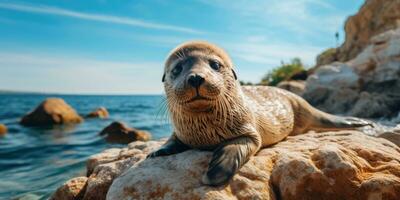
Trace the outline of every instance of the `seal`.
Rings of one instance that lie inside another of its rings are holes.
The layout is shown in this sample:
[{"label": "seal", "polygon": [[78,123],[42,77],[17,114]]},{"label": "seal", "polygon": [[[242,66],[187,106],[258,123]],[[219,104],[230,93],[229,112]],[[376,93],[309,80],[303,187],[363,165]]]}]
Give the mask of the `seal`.
[{"label": "seal", "polygon": [[163,78],[165,92],[167,99],[167,105],[174,131],[172,135],[160,149],[151,153],[148,157],[164,156],[178,153],[191,149],[212,150],[213,154],[206,172],[202,179],[203,184],[214,186],[226,184],[245,163],[262,148],[279,142],[288,136],[304,133],[310,130],[321,131],[331,130],[352,129],[372,124],[366,120],[350,117],[340,117],[323,112],[313,107],[300,97],[290,92],[277,88],[266,86],[240,86],[231,59],[225,51],[210,43],[199,41],[183,43],[172,51],[166,61]]}]

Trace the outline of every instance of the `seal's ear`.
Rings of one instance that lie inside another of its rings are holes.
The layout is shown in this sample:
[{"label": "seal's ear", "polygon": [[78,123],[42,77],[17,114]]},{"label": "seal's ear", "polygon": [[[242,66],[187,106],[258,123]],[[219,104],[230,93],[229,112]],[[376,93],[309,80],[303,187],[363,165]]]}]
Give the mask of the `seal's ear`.
[{"label": "seal's ear", "polygon": [[165,72],[162,77],[162,82],[165,82]]},{"label": "seal's ear", "polygon": [[232,72],[234,76],[235,80],[237,80],[237,76],[236,73],[232,67]]}]

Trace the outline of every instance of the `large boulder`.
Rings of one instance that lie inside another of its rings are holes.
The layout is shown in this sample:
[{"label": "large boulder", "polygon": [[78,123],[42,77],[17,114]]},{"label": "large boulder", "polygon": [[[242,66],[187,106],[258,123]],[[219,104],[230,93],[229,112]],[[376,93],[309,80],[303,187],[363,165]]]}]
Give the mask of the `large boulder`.
[{"label": "large boulder", "polygon": [[57,189],[55,193],[50,197],[50,200],[71,200],[82,199],[84,194],[83,192],[86,190],[85,186],[86,188],[88,178],[86,177],[77,177],[70,180],[69,180]]},{"label": "large boulder", "polygon": [[120,122],[113,122],[108,126],[101,131],[100,134],[102,136],[109,142],[114,143],[119,143],[126,144],[131,142],[140,140],[141,141],[147,141],[151,139],[151,135],[148,131],[140,130],[128,127],[124,123]]},{"label": "large boulder", "polygon": [[77,200],[79,199],[90,200],[94,199],[99,200],[105,199],[110,186],[114,180],[129,168],[135,166],[145,159],[149,153],[161,147],[161,146],[166,140],[164,139],[159,141],[150,141],[148,142],[138,141],[131,143],[125,148],[114,148],[108,149],[98,154],[91,156],[86,163],[86,167],[87,177],[79,177],[71,179],[57,189],[55,193],[52,195],[52,199],[58,199],[57,196],[64,200]]},{"label": "large boulder", "polygon": [[71,106],[66,103],[63,99],[59,98],[49,98],[44,101],[34,110],[23,117],[20,122],[22,125],[29,126],[44,126],[60,124],[68,124],[79,123],[83,121],[83,120]]},{"label": "large boulder", "polygon": [[345,42],[337,49],[332,48],[325,51],[317,57],[317,66],[325,65],[337,61],[345,62],[354,58],[368,46],[372,37],[381,33],[400,27],[400,0],[367,0],[357,13],[355,15],[348,18],[345,23]]},{"label": "large boulder", "polygon": [[400,195],[400,148],[386,139],[371,137],[359,131],[342,131],[338,132],[312,133],[289,137],[285,140],[271,147],[263,149],[247,163],[239,171],[227,185],[216,187],[205,186],[201,183],[201,179],[206,170],[212,153],[207,151],[190,150],[176,155],[146,159],[147,154],[159,148],[166,141],[136,142],[130,143],[127,148],[107,150],[90,158],[87,165],[88,175],[86,186],[82,187],[83,199],[116,199],[120,200],[127,199],[319,199],[398,199]]},{"label": "large boulder", "polygon": [[308,77],[303,97],[315,106],[325,111],[335,113],[339,113],[369,118],[382,117],[394,117],[400,110],[400,28],[395,30],[391,30],[378,35],[371,38],[370,45],[365,48],[357,57],[345,63],[337,62],[322,66],[316,69],[313,74]]},{"label": "large boulder", "polygon": [[6,134],[8,130],[6,126],[4,124],[0,124],[0,136],[1,136]]},{"label": "large boulder", "polygon": [[106,108],[102,107],[98,108],[85,116],[87,118],[99,118],[104,119],[109,117],[109,113]]}]

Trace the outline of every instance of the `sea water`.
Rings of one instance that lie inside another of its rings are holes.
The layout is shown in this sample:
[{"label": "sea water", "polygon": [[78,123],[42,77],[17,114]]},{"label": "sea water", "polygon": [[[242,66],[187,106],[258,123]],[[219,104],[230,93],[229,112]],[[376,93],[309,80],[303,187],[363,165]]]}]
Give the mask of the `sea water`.
[{"label": "sea water", "polygon": [[[164,111],[162,104],[164,97],[160,95],[156,96],[96,96],[74,95],[40,95],[14,94],[12,95],[0,95],[0,123],[5,124],[9,129],[8,134],[0,138],[0,199],[47,199],[55,189],[69,179],[78,176],[85,176],[85,163],[88,157],[111,147],[121,147],[125,145],[110,144],[97,134],[105,127],[114,121],[121,121],[127,123],[130,127],[150,131],[154,140],[170,136],[171,128]],[[79,114],[84,115],[101,106],[106,107],[111,115],[108,119],[86,119],[83,123],[73,126],[60,126],[43,128],[25,127],[18,123],[22,116],[33,109],[48,97],[61,97],[76,110]]]}]

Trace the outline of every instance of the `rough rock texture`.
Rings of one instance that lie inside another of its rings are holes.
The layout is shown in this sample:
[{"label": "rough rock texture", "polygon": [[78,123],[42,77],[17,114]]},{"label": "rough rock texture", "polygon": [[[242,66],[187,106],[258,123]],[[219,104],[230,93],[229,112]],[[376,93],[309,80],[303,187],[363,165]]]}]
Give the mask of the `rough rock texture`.
[{"label": "rough rock texture", "polygon": [[127,148],[117,149],[111,149],[91,157],[87,163],[88,177],[87,184],[82,199],[115,199],[240,199],[384,199],[400,199],[400,148],[387,140],[368,136],[358,131],[342,131],[340,132],[312,133],[290,137],[278,144],[262,150],[247,163],[234,177],[227,185],[219,187],[210,187],[202,185],[200,181],[207,168],[207,165],[212,153],[204,151],[192,150],[179,154],[149,159],[144,159],[148,153],[160,147],[164,141],[154,142],[134,142],[129,144]]},{"label": "rough rock texture", "polygon": [[328,50],[332,53],[328,53],[326,51],[320,55],[320,59],[317,59],[317,66],[328,64],[334,61],[339,61],[343,62],[355,58],[364,48],[368,46],[371,38],[376,35],[392,29],[400,28],[400,0],[366,0],[364,4],[360,9],[357,14],[348,18],[345,24],[345,33],[346,31],[345,41],[339,49],[338,48],[337,54],[331,52],[334,50]]},{"label": "rough rock texture", "polygon": [[[114,179],[129,168],[135,166],[146,158],[147,154],[159,148],[166,140],[161,140],[159,141],[148,141],[150,142],[137,141],[129,144],[128,147],[120,149],[116,148],[107,149],[101,153],[91,156],[88,160],[86,165],[87,171],[87,177],[80,177],[69,180],[65,184],[58,188],[56,192],[52,196],[54,200],[59,198],[64,200],[94,200],[92,199],[100,200],[105,199],[109,188]],[[60,196],[65,196],[62,199]]]},{"label": "rough rock texture", "polygon": [[102,107],[99,108],[92,112],[86,115],[85,117],[90,118],[103,118],[101,119],[107,118],[109,117],[109,113],[106,108]]},{"label": "rough rock texture", "polygon": [[76,112],[73,108],[66,103],[63,99],[57,98],[49,98],[44,101],[34,110],[30,113],[26,115],[21,119],[20,124],[27,126],[43,126],[59,124],[64,124],[79,123],[83,121],[83,120]]},{"label": "rough rock texture", "polygon": [[108,126],[101,131],[100,135],[104,136],[107,141],[113,143],[119,143],[126,144],[135,141],[139,140],[142,141],[147,141],[151,139],[151,135],[149,132],[132,128],[128,127],[124,124],[120,122],[113,122]]},{"label": "rough rock texture", "polygon": [[368,118],[385,117],[392,117],[397,115],[400,110],[400,29],[385,32],[376,36],[371,38],[371,44],[361,53],[355,58],[345,63],[337,62],[319,67],[314,73],[308,77],[303,97],[315,106],[325,111],[333,113],[339,113]]},{"label": "rough rock texture", "polygon": [[55,192],[50,199],[51,200],[71,200],[80,199],[83,197],[84,193],[83,193],[86,189],[86,185],[88,178],[86,177],[77,177],[70,180],[65,183],[60,187]]},{"label": "rough rock texture", "polygon": [[298,81],[292,80],[290,81],[283,81],[278,84],[277,87],[290,91],[298,95],[302,95],[304,91],[305,87],[305,81]]},{"label": "rough rock texture", "polygon": [[378,135],[378,137],[384,138],[390,141],[400,147],[400,124],[395,127],[395,128],[391,130],[386,130],[388,131],[384,132],[383,133]]},{"label": "rough rock texture", "polygon": [[316,61],[316,66],[320,66],[332,63],[336,61],[338,61],[338,50],[335,48],[330,48],[324,51],[320,54],[317,56]]},{"label": "rough rock texture", "polygon": [[8,130],[6,126],[4,124],[0,124],[0,136],[3,135],[5,135],[6,134]]}]

